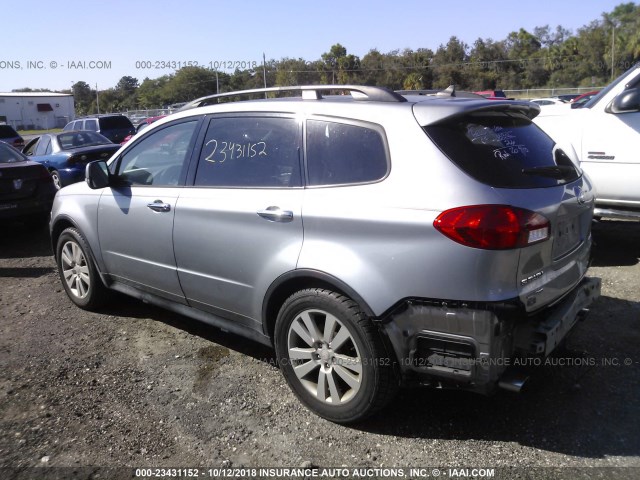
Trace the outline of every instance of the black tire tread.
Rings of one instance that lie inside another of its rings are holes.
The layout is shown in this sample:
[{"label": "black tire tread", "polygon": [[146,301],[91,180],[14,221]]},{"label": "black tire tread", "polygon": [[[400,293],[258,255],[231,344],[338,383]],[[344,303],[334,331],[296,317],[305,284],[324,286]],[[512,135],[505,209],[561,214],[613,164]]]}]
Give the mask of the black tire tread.
[{"label": "black tire tread", "polygon": [[[86,240],[79,230],[73,227],[68,227],[59,235],[56,247],[57,251],[57,266],[63,287],[67,293],[71,301],[79,307],[85,310],[94,311],[105,305],[110,296],[110,292],[107,287],[103,284],[98,272],[91,250]],[[60,256],[61,244],[61,240],[66,235],[71,235],[80,245],[86,258],[91,276],[92,288],[93,290],[87,303],[80,303],[73,300],[67,291],[67,287],[63,279]]]},{"label": "black tire tread", "polygon": [[386,406],[395,396],[399,388],[399,381],[394,369],[394,361],[385,361],[388,354],[378,330],[356,302],[344,295],[333,291],[321,288],[309,288],[297,292],[292,295],[282,304],[281,312],[290,304],[303,297],[314,296],[332,299],[342,306],[364,333],[365,340],[369,342],[371,350],[376,358],[379,359],[378,377],[375,382],[376,392],[364,415],[358,415],[352,419],[341,420],[340,423],[350,423],[362,420],[376,413]]}]

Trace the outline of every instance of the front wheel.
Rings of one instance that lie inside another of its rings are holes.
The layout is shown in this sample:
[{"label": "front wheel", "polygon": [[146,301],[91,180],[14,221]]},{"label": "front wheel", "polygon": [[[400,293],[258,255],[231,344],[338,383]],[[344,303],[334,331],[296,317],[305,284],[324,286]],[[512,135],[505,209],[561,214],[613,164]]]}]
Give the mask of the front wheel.
[{"label": "front wheel", "polygon": [[343,295],[323,289],[310,289],[297,292],[285,301],[278,315],[275,332],[275,344],[278,361],[286,380],[298,398],[310,409],[326,419],[339,423],[348,423],[363,419],[385,406],[393,397],[397,389],[397,381],[391,360],[386,353],[379,333],[356,303]]},{"label": "front wheel", "polygon": [[58,240],[56,253],[59,275],[68,297],[79,307],[88,310],[94,310],[103,305],[107,297],[107,290],[99,276],[97,269],[90,255],[90,251],[86,241],[79,231],[74,228],[68,228],[63,231]]}]

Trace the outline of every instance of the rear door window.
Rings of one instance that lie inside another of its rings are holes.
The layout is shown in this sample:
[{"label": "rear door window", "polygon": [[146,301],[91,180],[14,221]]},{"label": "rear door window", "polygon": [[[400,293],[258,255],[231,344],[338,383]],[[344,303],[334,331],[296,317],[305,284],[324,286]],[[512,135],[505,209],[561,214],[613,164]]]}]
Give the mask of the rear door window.
[{"label": "rear door window", "polygon": [[51,153],[50,144],[52,139],[48,136],[43,136],[39,141],[36,147],[34,155],[39,156],[45,155]]},{"label": "rear door window", "polygon": [[92,119],[94,120],[86,120],[85,123],[84,128],[85,130],[96,131],[98,130],[98,124],[97,119]]},{"label": "rear door window", "polygon": [[558,149],[550,138],[524,115],[502,112],[480,112],[450,119],[446,119],[440,123],[423,127],[426,133],[451,161],[473,178],[488,185],[499,188],[535,188],[556,186],[575,180],[580,176],[580,172],[565,153]]},{"label": "rear door window", "polygon": [[195,186],[228,187],[271,187],[275,188],[298,187],[302,185],[300,162],[302,137],[299,122],[293,118],[277,117],[243,116],[241,117],[221,117],[212,119],[208,128],[199,160],[195,180]]}]

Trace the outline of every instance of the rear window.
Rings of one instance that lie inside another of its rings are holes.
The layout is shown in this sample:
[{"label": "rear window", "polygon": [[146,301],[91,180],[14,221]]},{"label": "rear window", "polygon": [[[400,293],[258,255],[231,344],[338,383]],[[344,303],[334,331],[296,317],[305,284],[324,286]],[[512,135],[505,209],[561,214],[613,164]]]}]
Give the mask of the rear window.
[{"label": "rear window", "polygon": [[26,160],[20,153],[11,147],[7,145],[2,143],[0,146],[0,163],[12,163],[21,162]]},{"label": "rear window", "polygon": [[554,149],[554,142],[525,116],[517,114],[501,112],[482,112],[446,120],[441,123],[424,127],[426,133],[451,161],[473,178],[492,187],[503,188],[535,188],[556,186],[575,180],[581,174],[566,154],[559,149]]},{"label": "rear window", "polygon": [[133,125],[127,117],[121,116],[115,116],[111,117],[104,117],[100,118],[100,124],[101,130],[128,129],[132,129]]},{"label": "rear window", "polygon": [[112,144],[112,142],[103,136],[94,132],[88,131],[81,131],[79,132],[58,134],[58,142],[62,150],[67,150],[82,147],[106,144]]},{"label": "rear window", "polygon": [[7,125],[0,125],[0,138],[11,138],[16,137],[19,135],[17,133],[11,126]]}]

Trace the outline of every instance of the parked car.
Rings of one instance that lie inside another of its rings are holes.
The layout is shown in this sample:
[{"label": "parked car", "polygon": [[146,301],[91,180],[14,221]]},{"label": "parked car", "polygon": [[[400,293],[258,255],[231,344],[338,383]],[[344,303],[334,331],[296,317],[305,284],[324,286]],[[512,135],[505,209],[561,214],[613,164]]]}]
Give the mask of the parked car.
[{"label": "parked car", "polygon": [[580,95],[572,100],[571,100],[570,104],[572,109],[581,108],[585,105],[595,96],[600,92],[598,91],[592,91]]},{"label": "parked car", "polygon": [[581,166],[592,179],[597,191],[595,216],[600,217],[609,217],[640,220],[640,157],[637,152],[640,141],[640,64],[624,73],[580,108],[554,111],[548,110],[534,120],[557,141],[571,145],[577,153]]},{"label": "parked car", "polygon": [[46,169],[38,163],[30,161],[26,156],[7,144],[0,142],[0,219],[4,220],[17,218],[40,221],[48,220],[51,208],[56,191],[51,177]]},{"label": "parked car", "polygon": [[67,124],[62,131],[69,131],[88,130],[96,132],[107,138],[114,143],[120,143],[129,135],[134,135],[136,131],[134,126],[126,116],[117,114],[109,114],[105,115],[99,115],[75,120]]},{"label": "parked car", "polygon": [[50,173],[55,185],[59,189],[67,185],[84,180],[86,164],[96,159],[107,159],[119,149],[120,145],[113,144],[109,139],[95,132],[89,131],[64,131],[57,134],[45,134],[30,141],[23,149],[23,153],[35,161],[44,165]]},{"label": "parked car", "polygon": [[[147,127],[154,122],[167,116],[165,115],[159,115],[161,116],[150,117],[143,119],[136,127],[136,133],[138,133]],[[122,146],[123,145],[126,144],[133,136],[134,135],[129,135],[124,138],[122,142],[120,142]]]},{"label": "parked car", "polygon": [[[97,309],[112,289],[274,347],[277,360],[287,382],[301,401],[316,413],[338,423],[361,419],[388,404],[399,386],[419,384],[489,393],[500,386],[518,391],[526,376],[512,367],[516,358],[542,358],[554,351],[599,293],[600,280],[584,277],[589,264],[594,191],[569,151],[564,151],[530,120],[541,110],[529,102],[464,98],[439,95],[403,95],[378,87],[336,85],[260,88],[259,94],[287,91],[298,92],[301,98],[229,102],[186,110],[155,122],[107,161],[91,162],[85,180],[58,191],[52,212],[51,235],[62,285],[70,299],[82,309]],[[253,91],[222,94],[213,99],[257,93]],[[325,96],[326,91],[351,91],[353,95]]]},{"label": "parked car", "polygon": [[4,124],[0,124],[0,141],[8,144],[16,148],[21,149],[24,145],[24,139],[16,132],[14,128],[9,125]]},{"label": "parked car", "polygon": [[574,99],[580,96],[582,94],[576,93],[578,94],[561,94],[554,97],[566,103],[568,103]]},{"label": "parked car", "polygon": [[532,102],[537,104],[541,106],[563,106],[567,103],[563,101],[556,98],[548,97],[546,98],[536,98],[529,100]]},{"label": "parked car", "polygon": [[492,100],[503,100],[507,99],[506,95],[503,90],[487,90],[483,91],[480,91],[472,92],[479,95],[487,99]]},{"label": "parked car", "polygon": [[396,90],[396,93],[403,95],[432,95],[449,96],[461,98],[473,98],[475,99],[486,98],[481,95],[474,93],[466,91],[461,91],[456,89],[455,85],[451,85],[446,89],[442,90],[434,89],[404,90]]}]

